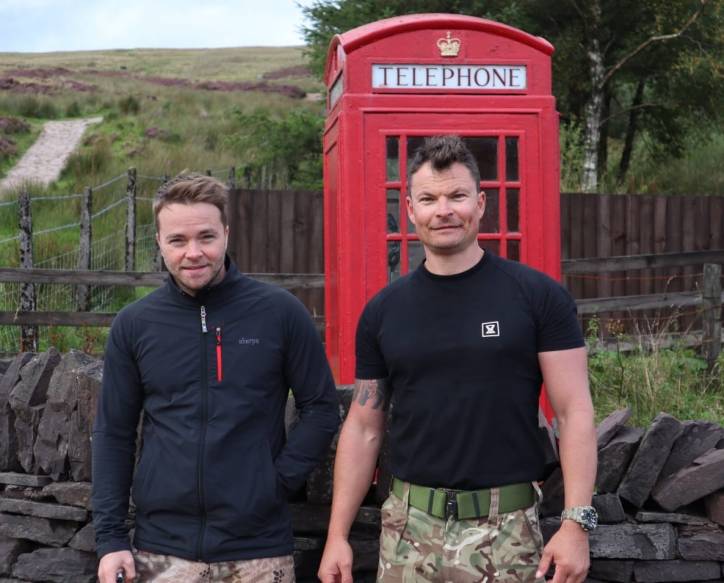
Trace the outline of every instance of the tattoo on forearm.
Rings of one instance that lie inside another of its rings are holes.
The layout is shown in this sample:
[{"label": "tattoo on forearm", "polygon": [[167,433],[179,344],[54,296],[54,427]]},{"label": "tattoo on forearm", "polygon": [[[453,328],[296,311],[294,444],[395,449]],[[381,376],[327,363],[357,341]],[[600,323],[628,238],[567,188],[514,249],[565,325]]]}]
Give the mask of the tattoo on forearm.
[{"label": "tattoo on forearm", "polygon": [[373,409],[386,409],[388,401],[388,393],[386,379],[376,379],[364,380],[356,379],[353,396],[353,400],[357,401],[361,406],[365,406],[369,402]]}]

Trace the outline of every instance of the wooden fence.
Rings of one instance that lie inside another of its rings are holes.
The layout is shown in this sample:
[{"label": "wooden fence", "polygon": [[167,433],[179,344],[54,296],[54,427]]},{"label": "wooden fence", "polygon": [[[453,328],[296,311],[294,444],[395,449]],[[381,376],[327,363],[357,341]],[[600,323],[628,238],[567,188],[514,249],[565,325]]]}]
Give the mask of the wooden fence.
[{"label": "wooden fence", "polygon": [[[634,317],[658,316],[661,306],[696,307],[684,325],[699,324],[701,315],[708,310],[701,305],[705,284],[701,265],[705,263],[724,263],[724,196],[610,195],[564,193],[561,199],[561,228],[564,283],[572,292],[584,317],[594,313],[605,313],[604,320],[620,321],[633,318],[629,311],[647,309]],[[229,253],[242,271],[265,277],[292,289],[319,321],[323,318],[323,208],[321,192],[237,189],[232,168],[227,181],[231,189]],[[32,222],[29,200],[25,194],[19,202],[21,264],[27,277],[23,280],[4,269],[4,281],[22,281],[23,285],[20,314],[34,312],[33,285],[40,280],[76,284],[79,310],[88,310],[88,285],[150,285],[135,283],[152,274],[114,274],[93,274],[90,278],[69,272],[32,270]],[[133,169],[128,171],[125,267],[130,272],[135,270],[136,175]],[[71,325],[107,325],[113,315],[87,314],[73,315],[73,324],[60,313],[22,317],[29,326],[65,322]],[[87,189],[82,205],[79,270],[88,270],[91,235],[89,220],[92,190]],[[0,324],[20,323],[15,313],[0,316]],[[23,330],[32,337],[34,329]]]}]

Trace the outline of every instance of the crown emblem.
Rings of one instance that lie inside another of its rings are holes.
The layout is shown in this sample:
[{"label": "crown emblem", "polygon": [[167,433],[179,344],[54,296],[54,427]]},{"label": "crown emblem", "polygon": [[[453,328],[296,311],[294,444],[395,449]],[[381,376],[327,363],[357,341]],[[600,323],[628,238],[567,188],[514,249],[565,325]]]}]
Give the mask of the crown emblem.
[{"label": "crown emblem", "polygon": [[451,32],[448,30],[446,38],[442,38],[438,39],[436,44],[440,51],[440,55],[443,57],[454,57],[458,56],[461,44],[460,39],[451,37]]}]

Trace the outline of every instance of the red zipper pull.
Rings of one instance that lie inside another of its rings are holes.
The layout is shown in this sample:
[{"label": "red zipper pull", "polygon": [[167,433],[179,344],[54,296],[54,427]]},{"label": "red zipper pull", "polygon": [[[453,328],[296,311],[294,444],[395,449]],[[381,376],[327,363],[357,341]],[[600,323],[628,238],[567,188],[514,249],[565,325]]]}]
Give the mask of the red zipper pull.
[{"label": "red zipper pull", "polygon": [[220,382],[223,380],[223,373],[222,350],[222,343],[221,328],[217,326],[216,331],[216,345],[217,377],[217,381]]}]

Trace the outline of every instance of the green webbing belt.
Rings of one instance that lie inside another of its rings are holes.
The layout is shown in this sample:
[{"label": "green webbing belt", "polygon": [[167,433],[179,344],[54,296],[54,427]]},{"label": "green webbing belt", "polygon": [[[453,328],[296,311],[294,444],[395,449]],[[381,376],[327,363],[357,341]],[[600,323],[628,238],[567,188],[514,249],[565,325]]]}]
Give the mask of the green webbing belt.
[{"label": "green webbing belt", "polygon": [[[441,519],[445,519],[451,516],[459,520],[484,517],[488,516],[490,510],[491,490],[487,489],[472,491],[450,490],[421,486],[410,484],[409,505]],[[535,493],[531,483],[520,483],[499,487],[499,513],[506,513],[532,506],[535,501]],[[404,482],[394,477],[391,491],[399,498],[403,498]]]}]

